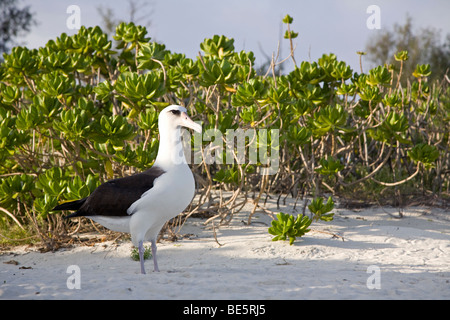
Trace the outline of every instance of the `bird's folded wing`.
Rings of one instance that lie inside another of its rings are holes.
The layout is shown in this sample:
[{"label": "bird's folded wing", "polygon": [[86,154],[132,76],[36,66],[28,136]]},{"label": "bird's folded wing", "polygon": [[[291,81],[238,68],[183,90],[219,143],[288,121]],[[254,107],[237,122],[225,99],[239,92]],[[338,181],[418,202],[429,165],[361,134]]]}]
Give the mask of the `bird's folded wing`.
[{"label": "bird's folded wing", "polygon": [[128,214],[127,210],[146,192],[153,188],[155,179],[165,172],[157,168],[153,170],[154,166],[152,168],[142,173],[132,176],[111,180],[104,183],[97,188],[86,200],[77,213],[78,216],[100,215],[109,216],[127,216]]}]

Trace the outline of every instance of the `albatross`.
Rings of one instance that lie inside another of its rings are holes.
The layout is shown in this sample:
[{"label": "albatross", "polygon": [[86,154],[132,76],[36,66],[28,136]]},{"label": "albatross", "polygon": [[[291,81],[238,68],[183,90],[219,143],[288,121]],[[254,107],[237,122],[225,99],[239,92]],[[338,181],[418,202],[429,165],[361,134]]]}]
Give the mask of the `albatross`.
[{"label": "albatross", "polygon": [[102,184],[87,197],[79,200],[64,203],[57,206],[52,210],[77,210],[65,218],[85,216],[114,231],[130,233],[132,242],[138,249],[140,260],[141,273],[145,275],[143,241],[150,241],[154,265],[154,271],[159,272],[156,254],[156,239],[159,232],[166,222],[180,213],[189,205],[193,198],[195,191],[195,183],[194,178],[185,158],[181,141],[181,127],[186,127],[201,133],[201,125],[194,122],[190,119],[185,108],[177,105],[171,105],[161,111],[158,118],[158,124],[160,139],[158,153],[153,166],[145,171],[131,176],[110,180]]}]

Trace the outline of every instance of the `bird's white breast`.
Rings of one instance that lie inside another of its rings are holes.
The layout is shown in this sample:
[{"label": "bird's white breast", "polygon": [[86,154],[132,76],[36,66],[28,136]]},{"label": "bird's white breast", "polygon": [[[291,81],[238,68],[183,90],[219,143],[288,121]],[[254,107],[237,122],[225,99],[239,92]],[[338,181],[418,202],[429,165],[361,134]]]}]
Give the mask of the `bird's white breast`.
[{"label": "bird's white breast", "polygon": [[188,166],[182,165],[171,169],[156,179],[153,187],[142,195],[141,198],[131,205],[127,211],[131,216],[140,211],[149,212],[153,212],[157,215],[174,217],[171,215],[176,215],[186,208],[193,198],[195,190],[195,184],[193,176]]},{"label": "bird's white breast", "polygon": [[139,235],[147,239],[155,237],[165,222],[176,216],[186,208],[192,200],[195,192],[195,182],[192,173],[187,165],[179,165],[167,171],[155,180],[153,188],[143,194],[141,198],[131,205],[127,212],[131,214],[130,227],[130,232],[136,236],[132,238],[139,238]]}]

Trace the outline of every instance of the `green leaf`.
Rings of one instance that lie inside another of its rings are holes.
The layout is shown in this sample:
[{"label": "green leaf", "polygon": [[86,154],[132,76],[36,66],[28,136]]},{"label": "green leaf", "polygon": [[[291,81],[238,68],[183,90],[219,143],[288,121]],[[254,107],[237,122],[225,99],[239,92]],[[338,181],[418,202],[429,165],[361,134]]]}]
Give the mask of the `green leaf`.
[{"label": "green leaf", "polygon": [[431,74],[431,68],[429,64],[424,64],[426,65],[417,65],[415,71],[413,72],[413,76],[417,78],[426,77],[430,76]]},{"label": "green leaf", "polygon": [[393,93],[389,95],[387,94],[383,99],[383,103],[386,105],[393,107],[400,107],[403,105],[403,101],[400,95],[399,94],[394,92],[395,93]]},{"label": "green leaf", "polygon": [[[135,261],[140,261],[139,251],[137,247],[134,247],[131,252],[130,255],[131,259]],[[151,259],[152,257],[151,247],[149,246],[144,246],[144,254],[143,256],[144,260]]]},{"label": "green leaf", "polygon": [[334,203],[331,197],[329,197],[326,204],[323,204],[324,199],[321,197],[317,197],[319,198],[314,198],[312,202],[308,207],[308,208],[314,215],[313,220],[317,221],[318,219],[325,221],[331,221],[333,218],[334,213],[328,213],[333,210],[334,206]]},{"label": "green leaf", "polygon": [[298,37],[298,33],[297,33],[293,31],[287,31],[286,29],[284,36],[285,39],[294,39]]},{"label": "green leaf", "polygon": [[116,48],[122,49],[123,47],[124,51],[129,51],[136,47],[140,43],[144,43],[149,41],[151,37],[146,37],[147,33],[146,27],[142,26],[136,26],[133,22],[127,23],[123,22],[116,27],[116,34],[112,37],[119,42]]},{"label": "green leaf", "polygon": [[386,67],[379,66],[375,68],[370,70],[369,73],[368,77],[366,79],[367,84],[371,86],[381,85],[386,86],[390,85],[391,78],[391,74]]},{"label": "green leaf", "polygon": [[324,80],[326,75],[322,68],[320,68],[316,61],[311,63],[307,61],[301,61],[300,67],[296,67],[295,70],[291,72],[288,76],[289,81],[295,85],[296,82],[299,82],[303,84],[311,84],[315,85]]},{"label": "green leaf", "polygon": [[416,162],[420,162],[424,164],[425,168],[429,169],[435,167],[434,163],[439,157],[439,152],[436,146],[422,143],[415,145],[409,152],[408,150],[408,155],[412,160]]},{"label": "green leaf", "polygon": [[60,116],[60,120],[54,121],[54,128],[62,133],[66,139],[73,141],[77,141],[82,140],[87,138],[91,131],[90,129],[91,119],[89,115],[85,110],[69,109],[61,112]]},{"label": "green leaf", "polygon": [[164,44],[159,44],[155,42],[151,42],[149,43],[142,43],[137,57],[138,64],[137,68],[140,69],[151,70],[157,68],[161,68],[161,64],[156,61],[163,61],[167,52]]},{"label": "green leaf", "polygon": [[118,93],[123,94],[117,96],[117,99],[124,102],[129,103],[129,99],[139,105],[146,105],[145,101],[153,100],[161,96],[165,93],[164,82],[162,74],[155,72],[150,72],[143,75],[133,72],[127,72],[120,75],[114,86]]},{"label": "green leaf", "polygon": [[359,94],[362,100],[367,101],[371,101],[375,103],[379,103],[382,99],[382,95],[378,86],[376,86],[364,85],[360,90]]},{"label": "green leaf", "polygon": [[136,135],[134,126],[128,123],[127,119],[120,115],[109,116],[103,115],[100,119],[100,121],[95,121],[92,125],[91,137],[97,142],[102,143],[111,143],[113,147],[123,147],[125,141],[132,139]]},{"label": "green leaf", "polygon": [[295,125],[291,126],[289,126],[287,134],[287,141],[296,145],[304,145],[308,143],[312,134],[311,130],[306,127],[302,127]]},{"label": "green leaf", "polygon": [[297,237],[300,237],[310,231],[308,228],[312,221],[306,216],[301,215],[297,215],[296,219],[294,219],[294,216],[280,212],[277,216],[277,220],[273,220],[271,224],[272,226],[267,229],[269,233],[275,236],[271,241],[286,240],[288,237],[291,246]]},{"label": "green leaf", "polygon": [[17,101],[19,99],[21,92],[19,88],[14,86],[8,86],[4,87],[1,93],[2,97],[2,102],[6,104],[10,105]]},{"label": "green leaf", "polygon": [[22,74],[26,75],[30,77],[36,74],[39,68],[38,50],[34,49],[31,50],[25,47],[18,46],[11,49],[11,54],[4,54],[4,66],[7,71],[11,74]]},{"label": "green leaf", "polygon": [[16,123],[17,128],[21,130],[28,130],[34,128],[35,128],[45,121],[44,117],[41,115],[43,114],[38,111],[38,108],[37,108],[32,105],[30,108],[25,108],[21,109],[21,110],[17,116]]},{"label": "green leaf", "polygon": [[353,71],[350,67],[351,66],[346,65],[346,63],[342,61],[338,62],[335,62],[333,67],[333,71],[331,72],[331,76],[336,79],[339,80],[346,80],[350,78],[351,78]]},{"label": "green leaf", "polygon": [[401,143],[408,144],[412,143],[410,141],[404,138],[406,131],[409,127],[408,121],[406,117],[403,113],[390,112],[386,117],[382,124],[375,129],[369,129],[368,131],[370,136],[376,140],[385,142],[391,145],[393,142],[398,140]]},{"label": "green leaf", "polygon": [[346,127],[347,119],[347,113],[341,105],[337,105],[333,106],[329,105],[313,113],[313,117],[309,117],[309,124],[311,125],[313,133],[318,136],[322,136],[329,132],[333,132],[337,130],[341,130],[345,132],[350,132],[353,130]]},{"label": "green leaf", "polygon": [[88,175],[86,181],[82,181],[82,179],[78,176],[76,176],[72,179],[68,181],[67,189],[67,193],[64,194],[64,198],[67,200],[76,200],[84,198],[90,195],[94,190],[100,183],[93,175]]},{"label": "green leaf", "polygon": [[401,51],[395,54],[394,57],[396,61],[405,61],[409,59],[408,51],[404,50],[406,51]]},{"label": "green leaf", "polygon": [[291,16],[287,15],[283,18],[282,22],[286,24],[292,24],[293,20],[293,18]]},{"label": "green leaf", "polygon": [[50,97],[59,97],[59,96],[72,94],[74,92],[75,82],[73,78],[65,76],[59,72],[51,72],[43,75],[39,84],[40,88],[42,88],[42,92],[46,95]]},{"label": "green leaf", "polygon": [[204,52],[207,57],[209,56],[215,59],[222,59],[229,56],[233,55],[234,51],[234,39],[223,36],[214,35],[213,38],[206,38],[200,45],[201,50]]},{"label": "green leaf", "polygon": [[6,177],[0,180],[0,204],[6,208],[13,209],[17,206],[17,201],[25,201],[30,198],[30,194],[34,189],[34,177],[24,174]]},{"label": "green leaf", "polygon": [[36,188],[41,189],[44,193],[50,197],[59,198],[66,190],[69,178],[68,175],[60,168],[56,168],[58,167],[50,169],[46,170],[46,171],[38,176],[38,180],[36,183]]},{"label": "green leaf", "polygon": [[139,115],[138,125],[141,129],[146,130],[156,130],[158,126],[158,114],[155,109],[150,108],[145,110],[145,112],[141,112]]},{"label": "green leaf", "polygon": [[245,82],[238,87],[235,94],[233,94],[232,99],[232,104],[235,106],[251,106],[257,102],[261,102],[267,99],[268,83],[264,79],[260,78],[254,78],[246,82]]},{"label": "green leaf", "polygon": [[315,169],[315,171],[323,175],[327,175],[328,176],[333,175],[340,171],[344,168],[344,164],[343,166],[340,161],[331,156],[328,156],[330,157],[320,159],[319,162],[321,166],[320,168]]},{"label": "green leaf", "polygon": [[100,83],[94,88],[94,92],[96,93],[98,99],[102,101],[106,101],[112,97],[112,93],[114,89],[114,88],[109,81],[105,80],[105,81]]},{"label": "green leaf", "polygon": [[217,84],[222,84],[222,85],[235,83],[237,80],[237,73],[238,67],[231,64],[226,58],[222,60],[208,60],[205,64],[205,68],[202,69],[201,73],[200,84],[206,87]]},{"label": "green leaf", "polygon": [[221,169],[215,173],[213,180],[218,182],[229,183],[236,185],[238,185],[240,181],[240,176],[239,171],[236,167],[232,167],[229,169]]},{"label": "green leaf", "polygon": [[41,218],[45,219],[54,207],[58,205],[58,198],[49,194],[45,194],[43,197],[37,198],[34,200],[33,205],[33,209],[39,213]]}]

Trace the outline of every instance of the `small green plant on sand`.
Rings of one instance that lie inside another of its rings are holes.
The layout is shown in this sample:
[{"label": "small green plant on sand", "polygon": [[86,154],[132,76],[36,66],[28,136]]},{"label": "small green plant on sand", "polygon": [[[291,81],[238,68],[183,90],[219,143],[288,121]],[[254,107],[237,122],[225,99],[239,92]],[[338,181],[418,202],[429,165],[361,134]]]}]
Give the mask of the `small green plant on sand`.
[{"label": "small green plant on sand", "polygon": [[[134,261],[138,261],[140,260],[139,255],[139,251],[137,247],[134,247],[132,250],[130,255],[131,257]],[[149,246],[145,246],[144,249],[144,260],[146,260],[152,258],[151,247]]]},{"label": "small green plant on sand", "polygon": [[320,220],[318,219],[325,221],[329,221],[333,220],[333,217],[334,213],[329,213],[334,207],[334,203],[331,197],[329,197],[325,205],[323,202],[324,200],[322,197],[313,199],[312,203],[308,206],[308,209],[314,214],[313,219],[315,221]]},{"label": "small green plant on sand", "polygon": [[292,215],[281,212],[277,215],[277,220],[272,221],[272,225],[268,230],[269,233],[275,236],[272,241],[285,240],[289,239],[289,243],[291,246],[297,237],[300,237],[310,231],[309,227],[313,221],[323,220],[324,221],[332,221],[334,213],[329,213],[334,207],[334,203],[331,197],[329,197],[326,204],[323,203],[324,199],[322,198],[315,198],[307,208],[314,214],[311,220],[307,215],[299,214],[296,218]]},{"label": "small green plant on sand", "polygon": [[277,214],[278,220],[272,220],[272,226],[268,229],[269,233],[276,236],[271,240],[275,241],[282,240],[287,240],[288,237],[290,245],[292,245],[296,238],[302,236],[306,233],[310,231],[308,228],[312,221],[310,218],[304,215],[298,215],[294,221],[294,216],[281,212]]}]

